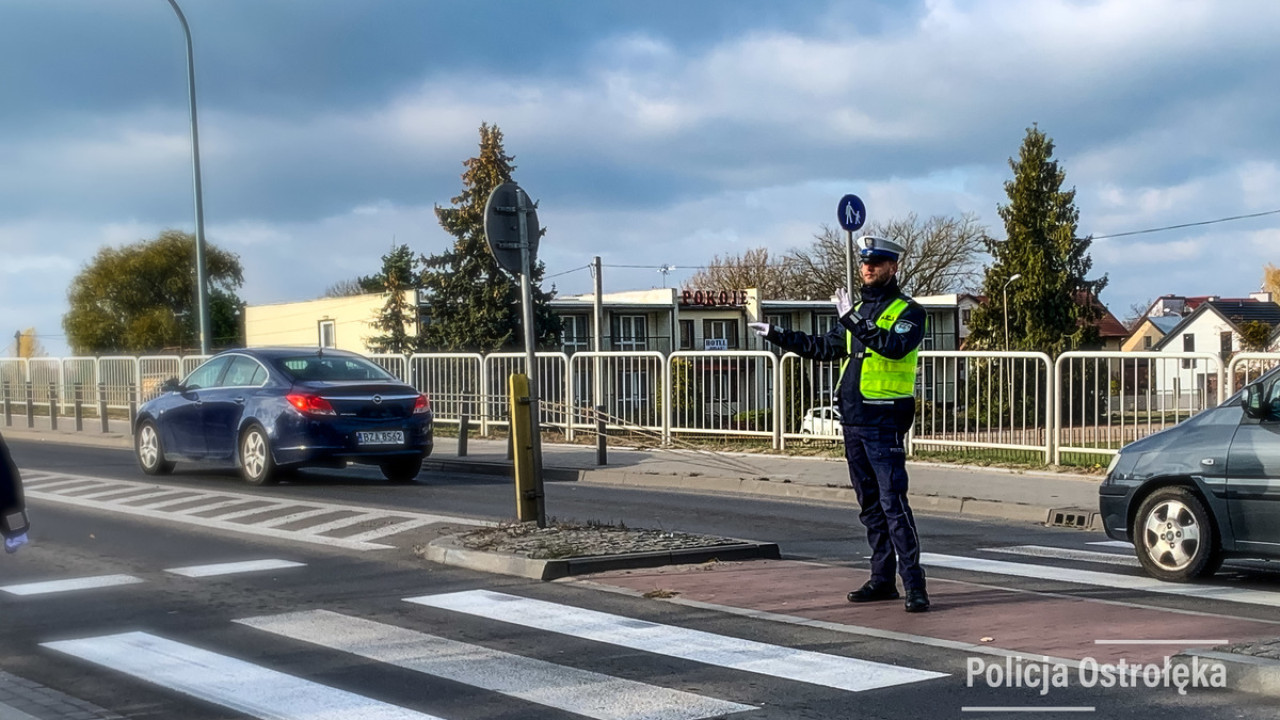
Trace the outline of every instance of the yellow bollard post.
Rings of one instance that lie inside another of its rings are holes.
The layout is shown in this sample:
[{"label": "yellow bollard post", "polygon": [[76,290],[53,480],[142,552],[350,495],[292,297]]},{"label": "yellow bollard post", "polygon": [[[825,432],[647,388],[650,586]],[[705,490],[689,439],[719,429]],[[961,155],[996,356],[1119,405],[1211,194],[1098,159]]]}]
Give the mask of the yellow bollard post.
[{"label": "yellow bollard post", "polygon": [[535,473],[532,441],[529,384],[529,377],[523,374],[510,374],[509,381],[510,427],[514,459],[514,473],[517,507],[517,518],[522,522],[538,520],[535,481]]}]

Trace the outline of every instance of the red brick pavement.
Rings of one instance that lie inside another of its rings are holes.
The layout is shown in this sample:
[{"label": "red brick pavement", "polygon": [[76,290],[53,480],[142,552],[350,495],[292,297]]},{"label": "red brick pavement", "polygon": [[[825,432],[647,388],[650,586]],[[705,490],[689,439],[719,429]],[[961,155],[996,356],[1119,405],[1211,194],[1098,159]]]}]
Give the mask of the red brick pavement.
[{"label": "red brick pavement", "polygon": [[1280,625],[1233,618],[1223,618],[1120,605],[1089,599],[1072,599],[933,578],[929,583],[932,611],[922,614],[905,614],[901,601],[854,605],[846,601],[845,594],[866,580],[865,570],[785,560],[760,560],[601,573],[589,577],[593,582],[644,592],[655,590],[673,591],[685,599],[838,623],[1066,658],[1092,657],[1100,661],[1156,662],[1187,647],[1182,645],[1098,645],[1096,639],[1219,639],[1233,642],[1280,635]]}]

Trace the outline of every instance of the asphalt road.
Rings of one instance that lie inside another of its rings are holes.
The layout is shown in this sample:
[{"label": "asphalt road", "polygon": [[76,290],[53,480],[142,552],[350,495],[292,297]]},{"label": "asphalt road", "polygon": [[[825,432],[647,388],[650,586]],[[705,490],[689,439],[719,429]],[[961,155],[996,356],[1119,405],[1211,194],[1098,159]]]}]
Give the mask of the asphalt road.
[{"label": "asphalt road", "polygon": [[[839,622],[806,623],[734,612],[783,593],[841,596],[863,577],[866,547],[854,508],[559,483],[547,484],[548,515],[778,542],[788,561],[769,574],[746,562],[742,582],[705,603],[646,599],[600,582],[543,583],[424,563],[412,546],[449,528],[510,518],[515,508],[509,481],[472,475],[426,475],[414,486],[389,485],[375,470],[307,471],[274,488],[250,488],[229,471],[184,466],[160,483],[141,475],[128,451],[15,441],[10,444],[19,465],[33,478],[33,545],[0,560],[0,612],[6,620],[0,656],[0,718],[5,704],[37,718],[413,718],[540,718],[601,717],[880,718],[1005,717],[1012,706],[1099,717],[1274,718],[1275,700],[1227,690],[1088,686],[1075,668],[1048,692],[1013,685],[1009,673],[1035,678],[1030,664],[966,650],[953,637],[993,636],[1028,646],[1073,632],[1090,639],[1093,622],[1111,622],[1107,632],[1144,631],[1194,638],[1199,628],[1280,635],[1280,585],[1264,565],[1237,566],[1224,575],[1220,588],[1256,591],[1252,602],[1224,602],[1210,593],[1179,595],[1074,582],[1072,574],[1098,569],[1097,558],[1082,560],[1068,553],[1103,553],[1101,535],[1015,523],[918,516],[923,547],[940,558],[929,571],[941,611],[915,619],[892,607],[858,615],[844,602]],[[255,496],[332,508],[363,508],[370,519],[352,527],[355,535],[405,523],[406,531],[376,537],[383,550],[320,544],[311,536],[256,532]],[[243,530],[190,522],[156,508],[248,502]],[[972,559],[1008,562],[1006,571],[1049,566],[1062,576],[1034,577],[964,567]],[[706,573],[671,576],[662,582],[687,583],[684,598],[706,597]],[[88,505],[43,497],[82,482],[70,476],[97,478],[79,494]],[[827,573],[839,582],[797,589],[787,572]],[[58,592],[32,582],[80,580],[82,588]],[[238,572],[209,576],[211,565],[250,562]],[[446,517],[417,526],[395,513]],[[1006,550],[1049,547],[1049,555],[1032,558]],[[1007,675],[989,688],[997,664]]]}]

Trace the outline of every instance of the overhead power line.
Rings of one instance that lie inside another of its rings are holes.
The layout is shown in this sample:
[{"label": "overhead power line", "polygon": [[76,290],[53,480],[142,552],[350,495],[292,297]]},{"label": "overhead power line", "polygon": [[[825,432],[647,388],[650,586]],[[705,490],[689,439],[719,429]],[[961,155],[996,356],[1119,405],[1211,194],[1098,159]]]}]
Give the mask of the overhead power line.
[{"label": "overhead power line", "polygon": [[1244,219],[1280,214],[1280,209],[1269,211],[1233,216],[1211,220],[1179,224],[1147,229],[1102,235],[1094,235],[1093,240],[1101,239],[1123,237],[1191,227],[1208,225]]}]

